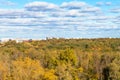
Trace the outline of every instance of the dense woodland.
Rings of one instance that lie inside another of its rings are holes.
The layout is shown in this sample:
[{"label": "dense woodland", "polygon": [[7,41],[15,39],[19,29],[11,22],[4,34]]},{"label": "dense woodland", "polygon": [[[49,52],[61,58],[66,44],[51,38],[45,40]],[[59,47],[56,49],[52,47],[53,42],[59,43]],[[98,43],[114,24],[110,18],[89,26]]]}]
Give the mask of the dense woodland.
[{"label": "dense woodland", "polygon": [[112,39],[106,38],[102,39],[67,39],[61,38],[59,39],[54,38],[50,39],[37,41],[25,42],[21,43],[17,43],[14,41],[10,41],[5,43],[1,43],[0,46],[0,80],[120,80],[120,39]]}]

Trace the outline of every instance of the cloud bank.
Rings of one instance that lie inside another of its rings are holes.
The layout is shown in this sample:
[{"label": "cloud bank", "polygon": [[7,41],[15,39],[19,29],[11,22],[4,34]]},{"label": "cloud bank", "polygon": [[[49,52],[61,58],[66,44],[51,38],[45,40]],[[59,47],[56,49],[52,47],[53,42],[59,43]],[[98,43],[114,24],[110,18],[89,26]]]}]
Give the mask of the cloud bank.
[{"label": "cloud bank", "polygon": [[[85,37],[85,38],[104,37],[120,37],[119,35],[120,29],[120,17],[119,12],[120,14],[120,9],[118,8],[116,8],[109,10],[109,16],[101,7],[97,6],[94,6],[84,2],[76,1],[68,2],[64,2],[60,5],[57,5],[52,3],[36,1],[35,2],[31,2],[24,5],[23,9],[0,9],[0,31],[1,35],[0,37],[16,37],[35,38],[56,37],[75,38],[80,38]],[[97,2],[97,5],[109,5],[109,7],[112,3],[111,2],[107,2],[103,3],[101,2]]]}]

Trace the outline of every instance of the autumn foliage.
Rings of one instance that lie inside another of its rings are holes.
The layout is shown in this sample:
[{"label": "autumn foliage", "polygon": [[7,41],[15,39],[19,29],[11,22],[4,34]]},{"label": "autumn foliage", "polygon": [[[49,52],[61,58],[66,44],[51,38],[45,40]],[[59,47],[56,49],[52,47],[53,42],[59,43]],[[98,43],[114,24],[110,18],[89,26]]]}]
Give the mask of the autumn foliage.
[{"label": "autumn foliage", "polygon": [[120,39],[111,39],[107,38],[103,39],[64,39],[62,38],[58,39],[55,38],[51,39],[36,41],[29,42],[17,43],[14,41],[8,41],[10,42],[0,44],[0,80],[120,80]]}]

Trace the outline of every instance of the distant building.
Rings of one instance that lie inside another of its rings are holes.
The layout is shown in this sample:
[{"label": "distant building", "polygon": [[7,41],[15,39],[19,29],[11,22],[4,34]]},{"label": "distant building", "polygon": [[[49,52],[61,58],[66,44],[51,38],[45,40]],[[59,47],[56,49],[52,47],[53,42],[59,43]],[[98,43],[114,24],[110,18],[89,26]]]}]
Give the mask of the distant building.
[{"label": "distant building", "polygon": [[20,39],[15,39],[16,43],[21,43],[25,40]]},{"label": "distant building", "polygon": [[29,42],[32,42],[34,40],[30,39],[29,38]]},{"label": "distant building", "polygon": [[28,42],[32,42],[32,39],[13,39],[17,42],[16,43]]},{"label": "distant building", "polygon": [[4,43],[12,40],[9,38],[2,38],[0,41],[0,43]]},{"label": "distant building", "polygon": [[4,43],[10,41],[16,41],[16,43],[28,42],[32,42],[34,40],[30,39],[20,39],[22,38],[18,39],[20,38],[14,39],[6,38],[2,38],[1,40],[0,38],[0,43]]}]

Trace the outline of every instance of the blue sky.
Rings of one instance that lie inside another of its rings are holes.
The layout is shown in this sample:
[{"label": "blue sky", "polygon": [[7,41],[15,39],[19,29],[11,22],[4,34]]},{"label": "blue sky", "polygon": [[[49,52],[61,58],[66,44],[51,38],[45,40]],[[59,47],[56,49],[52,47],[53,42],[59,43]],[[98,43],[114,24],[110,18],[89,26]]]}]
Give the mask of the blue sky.
[{"label": "blue sky", "polygon": [[0,38],[28,38],[39,39],[43,39],[47,37],[66,38],[103,38],[107,37],[120,38],[120,8],[119,3],[120,5],[120,0],[0,0]]}]

